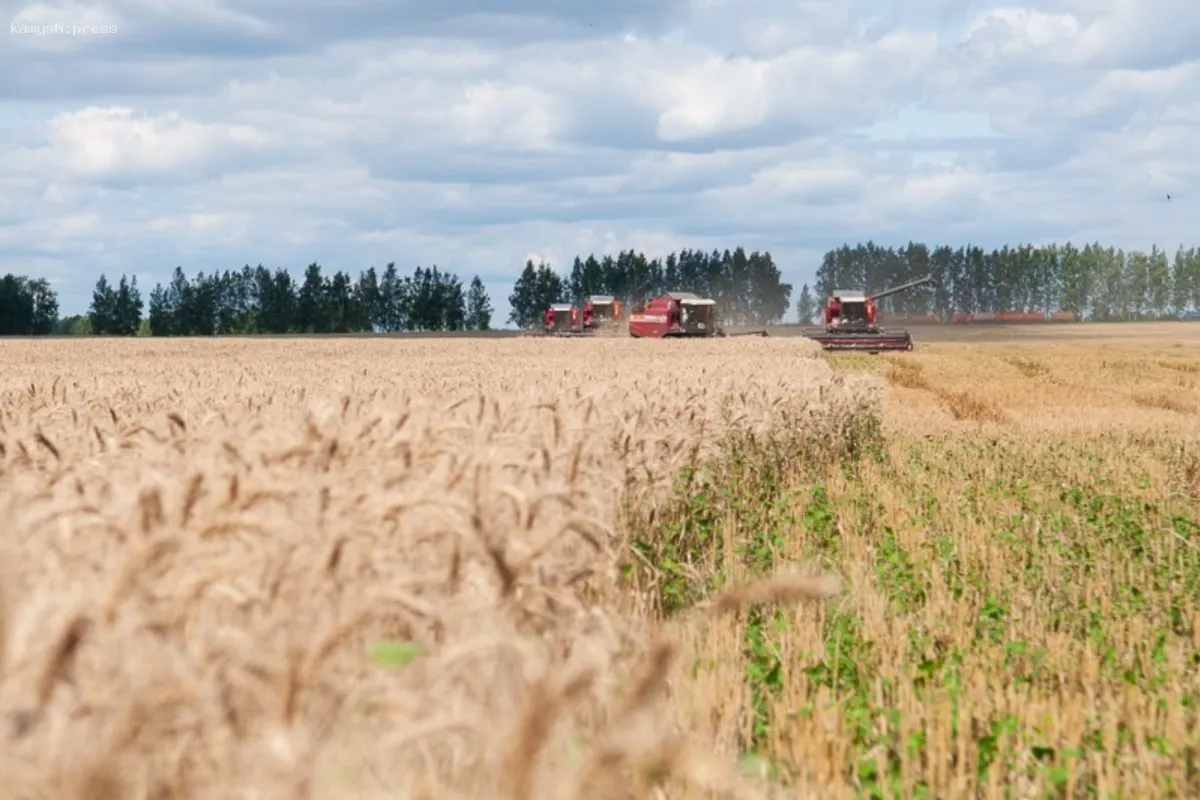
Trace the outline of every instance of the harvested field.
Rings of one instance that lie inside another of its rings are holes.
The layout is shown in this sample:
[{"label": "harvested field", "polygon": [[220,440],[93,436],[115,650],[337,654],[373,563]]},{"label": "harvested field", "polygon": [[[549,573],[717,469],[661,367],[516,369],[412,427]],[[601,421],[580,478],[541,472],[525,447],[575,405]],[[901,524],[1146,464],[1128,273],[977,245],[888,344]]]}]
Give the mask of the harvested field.
[{"label": "harvested field", "polygon": [[1098,329],[1095,339],[923,343],[911,354],[825,356],[797,338],[678,342],[615,340],[385,340],[33,341],[5,343],[0,500],[5,515],[0,720],[9,724],[0,781],[16,797],[743,797],[752,798],[1199,797],[1200,786],[1200,354],[1173,339],[1190,326],[1167,324],[1124,347]]},{"label": "harvested field", "polygon": [[[876,373],[889,382],[883,413],[884,457],[849,473],[832,469],[791,506],[807,522],[803,536],[786,538],[784,558],[814,558],[846,580],[846,603],[820,633],[791,628],[768,634],[780,676],[765,708],[771,723],[763,751],[776,770],[798,776],[836,796],[917,797],[1200,797],[1200,414],[1200,351],[1165,337],[1122,346],[1109,339],[993,344],[929,343],[911,353],[874,357],[846,353],[829,359],[840,370]],[[857,778],[857,790],[844,789],[847,775]],[[1162,333],[1180,332],[1182,325],[1163,325]]]},{"label": "harvested field", "polygon": [[[806,342],[639,342],[621,341],[419,341],[89,340],[4,343],[5,372],[0,392],[0,511],[3,515],[0,717],[0,782],[6,797],[84,798],[299,797],[559,798],[647,795],[665,780],[679,796],[751,790],[734,771],[740,743],[727,722],[722,741],[680,730],[673,697],[660,695],[682,643],[657,621],[680,576],[710,565],[675,557],[671,538],[694,523],[688,498],[714,481],[744,479],[729,459],[771,448],[778,468],[849,460],[871,435],[878,380],[837,377]],[[821,598],[832,588],[819,580],[786,575],[692,614],[734,613],[753,598]],[[721,709],[731,722],[745,714],[748,700],[729,697]]]},{"label": "harvested field", "polygon": [[[895,329],[906,329],[911,333],[917,348],[929,343],[1015,344],[1024,346],[1066,342],[1092,346],[1121,345],[1133,343],[1162,347],[1175,343],[1190,346],[1200,346],[1200,324],[1186,321],[1160,322],[1092,323],[996,324],[981,323],[961,324],[900,324],[886,326]],[[769,328],[771,337],[802,336],[803,325],[780,325]]]}]

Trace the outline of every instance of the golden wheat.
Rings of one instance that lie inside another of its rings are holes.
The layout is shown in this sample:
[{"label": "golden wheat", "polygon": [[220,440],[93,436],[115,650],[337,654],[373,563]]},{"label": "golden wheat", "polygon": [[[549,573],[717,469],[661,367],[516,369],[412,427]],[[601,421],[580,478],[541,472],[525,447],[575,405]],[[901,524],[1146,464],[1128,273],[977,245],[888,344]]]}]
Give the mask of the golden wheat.
[{"label": "golden wheat", "polygon": [[[730,748],[683,732],[660,710],[664,677],[679,647],[653,620],[648,601],[617,589],[634,511],[665,501],[681,468],[718,456],[726,439],[785,428],[790,442],[818,451],[878,401],[878,383],[834,375],[808,342],[426,341],[83,340],[4,343],[6,368],[0,384],[0,560],[3,570],[0,785],[6,798],[261,797],[565,798],[650,792],[652,775],[670,771],[694,791],[751,795],[728,769]],[[824,597],[827,586],[785,578],[733,594],[721,606]]]}]

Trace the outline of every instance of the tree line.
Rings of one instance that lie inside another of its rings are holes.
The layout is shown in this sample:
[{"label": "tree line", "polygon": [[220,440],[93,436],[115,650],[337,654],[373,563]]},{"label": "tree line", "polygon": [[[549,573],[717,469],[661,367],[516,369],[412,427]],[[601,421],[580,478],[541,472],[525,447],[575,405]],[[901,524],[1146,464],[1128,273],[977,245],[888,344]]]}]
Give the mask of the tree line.
[{"label": "tree line", "polygon": [[373,266],[355,278],[340,270],[329,276],[315,261],[307,267],[299,282],[286,269],[244,266],[240,271],[200,272],[190,278],[177,266],[168,285],[157,284],[144,301],[135,279],[123,275],[115,288],[103,274],[96,285],[88,314],[61,321],[58,332],[108,335],[189,336],[272,334],[305,334],[481,330],[490,330],[493,310],[487,293],[478,275],[465,287],[457,276],[434,267],[417,267],[411,275],[402,276],[391,262],[379,274]]},{"label": "tree line", "polygon": [[[392,262],[379,272],[373,267],[353,277],[341,270],[329,275],[315,262],[297,280],[283,268],[250,267],[189,277],[177,266],[166,286],[156,285],[144,300],[135,276],[122,275],[115,283],[100,275],[87,314],[59,318],[58,296],[46,279],[6,274],[0,281],[0,335],[88,334],[169,336],[272,333],[329,333],[484,330],[491,328],[494,308],[478,275],[465,286],[458,276],[435,267],[418,267],[403,277]],[[838,289],[881,290],[931,273],[939,283],[888,297],[881,304],[887,313],[913,315],[1021,311],[1070,311],[1097,322],[1173,318],[1185,310],[1200,308],[1200,249],[1181,249],[1169,256],[1164,250],[1126,251],[1097,244],[1004,247],[987,251],[975,246],[930,246],[911,242],[897,249],[867,242],[828,251],[819,265],[813,287],[802,286],[796,306],[801,321],[813,320],[826,296]],[[539,326],[545,308],[556,302],[580,303],[591,294],[610,294],[632,308],[665,290],[691,291],[716,300],[726,324],[772,324],[782,321],[791,306],[792,286],[784,281],[770,253],[685,250],[655,259],[629,249],[614,256],[576,257],[565,276],[544,262],[527,261],[508,298],[512,309],[508,321],[526,329]]]},{"label": "tree line", "polygon": [[814,295],[805,285],[797,302],[801,320],[812,320],[824,298],[839,288],[878,291],[930,274],[938,281],[937,287],[924,286],[883,299],[880,306],[889,313],[909,315],[933,314],[946,320],[952,313],[1070,311],[1092,321],[1127,321],[1177,318],[1180,313],[1200,306],[1200,250],[1179,248],[1172,257],[1155,246],[1148,252],[1105,247],[1099,244],[1023,245],[986,251],[976,246],[930,246],[911,242],[901,248],[885,248],[870,242],[853,246],[844,245],[825,254],[817,271]]}]

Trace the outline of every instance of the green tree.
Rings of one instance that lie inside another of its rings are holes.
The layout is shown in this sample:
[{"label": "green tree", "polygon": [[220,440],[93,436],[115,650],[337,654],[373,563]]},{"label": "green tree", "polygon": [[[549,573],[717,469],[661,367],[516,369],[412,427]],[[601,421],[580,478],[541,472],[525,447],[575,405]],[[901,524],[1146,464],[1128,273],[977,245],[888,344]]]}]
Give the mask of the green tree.
[{"label": "green tree", "polygon": [[167,288],[167,305],[170,314],[169,335],[194,335],[193,323],[195,300],[192,286],[180,266],[176,266],[172,274],[172,278]]},{"label": "green tree", "polygon": [[542,302],[542,291],[539,281],[539,268],[530,260],[528,260],[508,299],[511,309],[508,321],[523,329],[533,328],[538,324],[546,307]]},{"label": "green tree", "polygon": [[354,288],[357,316],[354,322],[358,330],[367,331],[375,331],[381,329],[381,295],[379,282],[374,266],[370,268],[361,274]]},{"label": "green tree", "polygon": [[9,273],[0,279],[0,335],[46,335],[55,331],[58,311],[57,297],[46,279],[31,279]]},{"label": "green tree", "polygon": [[71,315],[59,318],[53,323],[52,334],[61,336],[90,335],[90,318],[85,314],[81,315]]},{"label": "green tree", "polygon": [[102,273],[99,278],[94,288],[92,300],[88,311],[93,335],[111,335],[117,332],[118,322],[117,294],[108,281],[106,275]]},{"label": "green tree", "polygon": [[490,330],[492,316],[494,312],[487,292],[479,276],[475,275],[472,279],[468,290],[466,302],[467,307],[466,318],[466,326],[467,330],[484,331]]},{"label": "green tree", "polygon": [[[509,320],[521,328],[533,328],[540,324],[546,309],[553,304],[566,301],[569,293],[568,284],[553,269],[547,262],[541,262],[536,266],[528,259],[509,299],[512,309]],[[612,259],[606,257],[606,263],[600,265],[607,271],[606,286],[624,286],[617,275],[617,267]]]},{"label": "green tree", "polygon": [[273,273],[261,264],[254,270],[253,284],[251,293],[256,321],[256,330],[263,333],[280,334],[288,333],[295,330],[295,320],[298,300],[295,283],[290,273],[286,269],[278,268]]},{"label": "green tree", "polygon": [[817,304],[811,292],[807,283],[802,285],[797,304],[798,317],[801,324],[812,324],[817,313]]},{"label": "green tree", "polygon": [[407,329],[408,295],[407,286],[399,276],[394,262],[388,262],[380,279],[376,326],[384,332],[398,332]]},{"label": "green tree", "polygon": [[355,330],[354,323],[356,315],[355,300],[352,294],[352,282],[349,276],[339,270],[330,278],[325,278],[323,286],[323,317],[327,320],[324,332],[335,333],[347,333]]},{"label": "green tree", "polygon": [[791,284],[782,282],[782,275],[769,253],[754,252],[746,256],[740,246],[733,255],[731,281],[743,298],[744,316],[737,321],[742,324],[763,325],[780,323],[787,313],[793,288]]},{"label": "green tree", "polygon": [[172,310],[169,303],[167,291],[160,284],[156,284],[149,297],[148,320],[149,335],[157,337],[171,335]]},{"label": "green tree", "polygon": [[307,266],[297,297],[295,329],[303,333],[327,333],[329,320],[326,315],[325,296],[325,286],[321,266],[314,262]]},{"label": "green tree", "polygon": [[110,328],[106,333],[123,336],[133,336],[137,334],[142,318],[142,313],[144,306],[135,276],[130,280],[123,273],[116,290],[111,311]]}]

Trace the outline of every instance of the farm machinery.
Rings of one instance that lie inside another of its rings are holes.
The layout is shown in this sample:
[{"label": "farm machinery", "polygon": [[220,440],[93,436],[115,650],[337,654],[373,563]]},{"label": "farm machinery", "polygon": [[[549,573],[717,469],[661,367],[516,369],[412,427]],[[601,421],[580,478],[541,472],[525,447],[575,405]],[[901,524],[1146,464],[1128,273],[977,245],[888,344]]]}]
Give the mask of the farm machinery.
[{"label": "farm machinery", "polygon": [[583,330],[600,330],[619,325],[622,319],[624,309],[622,303],[609,295],[590,295],[584,305],[582,324]]},{"label": "farm machinery", "polygon": [[580,322],[579,310],[570,304],[564,303],[552,304],[545,312],[542,335],[560,337],[578,337],[594,335],[594,331],[583,326]]},{"label": "farm machinery", "polygon": [[914,348],[911,336],[907,330],[888,330],[877,324],[878,313],[877,300],[926,284],[938,285],[931,275],[871,294],[858,291],[837,290],[829,297],[823,310],[823,328],[806,328],[803,335],[818,342],[828,351],[864,351],[874,354],[884,351],[910,351]]},{"label": "farm machinery", "polygon": [[767,337],[767,330],[759,330],[730,334],[717,325],[716,301],[701,297],[689,292],[664,292],[661,296],[651,299],[642,310],[629,316],[629,334],[635,338],[688,338],[742,336],[753,335]]},{"label": "farm machinery", "polygon": [[583,337],[595,335],[598,331],[617,325],[623,316],[623,305],[612,296],[600,295],[590,296],[581,309],[569,303],[556,303],[549,306],[544,315],[542,333],[532,335],[563,337]]}]

